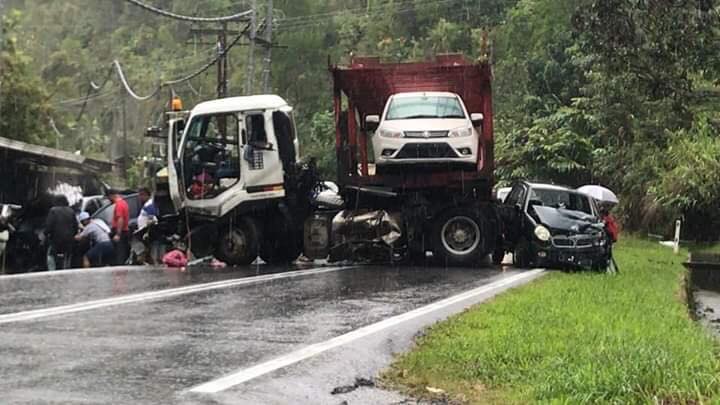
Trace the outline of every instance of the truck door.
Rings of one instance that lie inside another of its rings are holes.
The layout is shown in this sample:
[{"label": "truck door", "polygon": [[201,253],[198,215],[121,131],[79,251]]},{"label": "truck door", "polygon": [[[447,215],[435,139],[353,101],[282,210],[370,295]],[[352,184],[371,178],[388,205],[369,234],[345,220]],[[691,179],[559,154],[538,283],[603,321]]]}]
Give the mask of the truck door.
[{"label": "truck door", "polygon": [[175,209],[179,210],[183,208],[185,197],[183,180],[177,174],[181,172],[180,162],[177,151],[179,142],[181,138],[185,123],[183,119],[171,119],[168,123],[168,131],[167,152],[168,162],[167,166],[168,170],[168,177],[169,193]]},{"label": "truck door", "polygon": [[243,114],[244,120],[242,131],[242,152],[241,167],[244,174],[244,182],[247,194],[251,194],[282,190],[284,186],[283,166],[280,158],[278,142],[271,112],[267,111],[248,111]]}]

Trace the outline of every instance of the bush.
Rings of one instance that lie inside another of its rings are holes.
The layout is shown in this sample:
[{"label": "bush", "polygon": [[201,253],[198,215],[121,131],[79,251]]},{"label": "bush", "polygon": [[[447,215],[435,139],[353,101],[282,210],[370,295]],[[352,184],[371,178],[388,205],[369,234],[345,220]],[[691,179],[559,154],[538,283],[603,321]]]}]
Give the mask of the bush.
[{"label": "bush", "polygon": [[684,218],[686,234],[700,240],[716,239],[720,234],[717,230],[720,223],[720,214],[717,209],[720,198],[720,183],[717,178],[720,171],[720,140],[717,131],[707,116],[701,116],[693,125],[691,129],[678,131],[673,134],[666,155],[666,169],[651,190],[651,194],[663,208]]}]

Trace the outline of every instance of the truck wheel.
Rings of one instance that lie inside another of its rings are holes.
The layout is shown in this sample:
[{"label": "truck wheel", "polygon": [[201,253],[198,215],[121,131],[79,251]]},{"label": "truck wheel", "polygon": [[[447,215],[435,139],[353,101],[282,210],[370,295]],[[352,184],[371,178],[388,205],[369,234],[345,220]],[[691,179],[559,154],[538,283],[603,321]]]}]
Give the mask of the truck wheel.
[{"label": "truck wheel", "polygon": [[270,238],[266,238],[260,252],[260,256],[265,263],[277,265],[289,264],[295,261],[299,256],[302,250],[297,240],[287,240],[288,239],[298,239],[289,233],[284,236],[285,240],[281,240],[282,236],[277,235],[270,240]]},{"label": "truck wheel", "polygon": [[434,221],[433,232],[433,253],[439,258],[441,262],[448,265],[471,266],[480,264],[484,251],[483,227],[480,218],[472,212],[464,210],[452,210],[447,213],[441,215]]},{"label": "truck wheel", "polygon": [[230,265],[247,265],[252,263],[258,256],[259,242],[261,235],[260,229],[254,220],[246,217],[241,217],[235,221],[234,226],[227,226],[222,229],[216,253],[217,258],[225,262]]}]

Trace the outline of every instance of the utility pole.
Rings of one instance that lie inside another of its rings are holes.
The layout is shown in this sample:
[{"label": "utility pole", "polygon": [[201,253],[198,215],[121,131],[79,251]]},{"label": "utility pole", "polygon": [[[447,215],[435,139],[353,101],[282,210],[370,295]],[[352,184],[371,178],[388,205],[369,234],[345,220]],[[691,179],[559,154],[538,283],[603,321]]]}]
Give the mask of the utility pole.
[{"label": "utility pole", "polygon": [[122,122],[123,144],[122,148],[123,152],[122,158],[123,174],[127,185],[128,178],[128,154],[127,131],[127,114],[126,103],[127,95],[124,94],[122,98]]},{"label": "utility pole", "polygon": [[197,36],[211,35],[216,36],[215,42],[211,43],[195,41],[196,45],[215,45],[217,49],[217,54],[219,58],[217,64],[217,98],[223,98],[228,96],[228,55],[225,53],[227,49],[227,35],[240,35],[241,31],[235,30],[227,29],[227,23],[222,23],[221,28],[191,28],[190,33]]},{"label": "utility pole", "polygon": [[272,43],[273,9],[273,0],[268,0],[266,16],[266,37],[265,39],[267,43],[265,63],[265,67],[263,73],[263,91],[266,95],[271,92],[271,77],[272,55]]},{"label": "utility pole", "polygon": [[220,58],[217,65],[218,69],[218,75],[217,82],[218,80],[217,97],[222,98],[226,97],[228,92],[227,85],[227,66],[228,68],[227,59],[227,55],[225,52],[227,45],[227,24],[222,22],[222,27],[218,32],[218,42],[217,51]]},{"label": "utility pole", "polygon": [[252,0],[252,11],[251,18],[249,50],[248,59],[248,64],[246,81],[245,94],[251,96],[254,92],[255,56],[254,58],[255,48],[255,41],[257,33],[257,0]]}]

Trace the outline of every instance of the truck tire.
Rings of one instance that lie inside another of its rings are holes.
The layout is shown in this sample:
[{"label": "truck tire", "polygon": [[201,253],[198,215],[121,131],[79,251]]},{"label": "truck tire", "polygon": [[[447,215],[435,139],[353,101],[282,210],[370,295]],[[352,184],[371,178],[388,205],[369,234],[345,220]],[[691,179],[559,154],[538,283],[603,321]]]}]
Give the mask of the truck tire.
[{"label": "truck tire", "polygon": [[302,243],[303,239],[302,228],[298,231],[291,223],[292,219],[287,217],[280,212],[270,212],[265,215],[263,238],[259,253],[262,260],[269,264],[278,265],[288,264],[294,262],[299,256],[302,251]]},{"label": "truck tire", "polygon": [[296,236],[289,234],[283,235],[285,236],[275,235],[271,238],[266,238],[260,250],[260,256],[262,260],[269,264],[276,265],[290,264],[298,258],[302,250]]},{"label": "truck tire", "polygon": [[434,255],[443,264],[457,266],[476,266],[481,264],[485,254],[484,228],[482,219],[471,210],[455,209],[439,215],[433,222],[431,240]]},{"label": "truck tire", "polygon": [[261,229],[253,219],[246,217],[241,217],[235,220],[233,224],[221,227],[219,241],[216,252],[216,257],[230,265],[247,265],[252,263],[258,257],[259,243],[261,239]]}]

